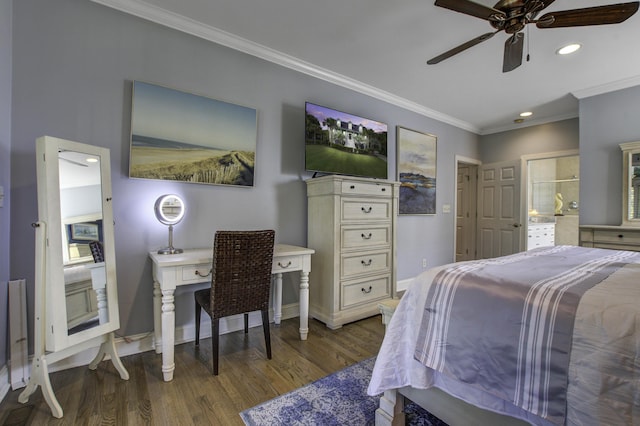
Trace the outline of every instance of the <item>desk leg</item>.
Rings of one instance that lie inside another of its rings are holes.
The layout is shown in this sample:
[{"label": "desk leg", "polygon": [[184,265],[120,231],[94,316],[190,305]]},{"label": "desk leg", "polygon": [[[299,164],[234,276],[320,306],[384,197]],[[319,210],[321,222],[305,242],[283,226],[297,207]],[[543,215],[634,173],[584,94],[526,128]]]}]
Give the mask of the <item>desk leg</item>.
[{"label": "desk leg", "polygon": [[173,373],[175,369],[174,356],[175,322],[174,289],[162,290],[162,370],[164,377],[164,381],[171,381],[173,378]]},{"label": "desk leg", "polygon": [[155,350],[158,354],[162,352],[162,324],[161,320],[162,306],[161,294],[162,295],[159,282],[154,281],[153,286],[153,298],[154,320],[154,344]]},{"label": "desk leg", "polygon": [[300,326],[299,331],[301,340],[307,340],[308,333],[309,299],[309,271],[304,271],[304,270],[300,272],[300,288],[299,297],[300,319]]},{"label": "desk leg", "polygon": [[281,324],[282,310],[282,273],[275,273],[275,283],[274,306],[274,324]]}]

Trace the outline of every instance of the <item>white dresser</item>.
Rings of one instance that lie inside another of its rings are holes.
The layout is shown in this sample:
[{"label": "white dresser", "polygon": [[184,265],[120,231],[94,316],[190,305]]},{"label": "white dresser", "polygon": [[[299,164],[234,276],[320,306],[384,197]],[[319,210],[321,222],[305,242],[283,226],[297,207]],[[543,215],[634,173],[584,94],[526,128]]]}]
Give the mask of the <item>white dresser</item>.
[{"label": "white dresser", "polygon": [[621,250],[640,251],[640,227],[620,226],[596,225],[582,225],[580,228],[580,246]]},{"label": "white dresser", "polygon": [[540,247],[555,245],[555,223],[534,223],[528,225],[528,235],[527,248],[528,250]]},{"label": "white dresser", "polygon": [[398,206],[399,182],[341,176],[324,176],[307,180],[308,212],[308,247],[315,250],[311,279],[313,283],[310,287],[310,316],[322,321],[330,328],[335,329],[346,323],[379,314],[378,302],[393,297],[396,280],[396,229]]}]

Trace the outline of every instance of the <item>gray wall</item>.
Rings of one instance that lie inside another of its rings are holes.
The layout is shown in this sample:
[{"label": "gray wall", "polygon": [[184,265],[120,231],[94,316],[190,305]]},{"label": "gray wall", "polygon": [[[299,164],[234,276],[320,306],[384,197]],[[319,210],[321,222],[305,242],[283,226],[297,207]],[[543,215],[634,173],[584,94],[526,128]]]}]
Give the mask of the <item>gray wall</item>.
[{"label": "gray wall", "polygon": [[[454,202],[454,155],[479,158],[476,135],[271,63],[82,0],[22,0],[14,3],[12,149],[11,276],[28,278],[33,304],[33,232],[29,224],[37,219],[35,167],[35,139],[44,134],[109,148],[111,152],[118,285],[122,334],[129,335],[152,331],[152,282],[148,252],[167,245],[167,228],[156,221],[152,208],[157,196],[171,191],[182,195],[188,207],[186,218],[174,230],[175,247],[209,247],[216,229],[275,228],[278,242],[306,245],[306,192],[303,150],[304,101],[310,101],[386,122],[389,126],[389,174],[395,178],[395,126],[399,125],[438,135],[437,208]],[[251,188],[174,183],[128,178],[131,80],[145,81],[256,108],[259,114],[255,187]],[[427,258],[429,266],[453,261],[453,213],[430,216],[403,216],[399,218],[398,243],[398,279],[413,277],[422,271],[421,258]],[[176,295],[177,325],[193,321],[191,288]],[[296,300],[293,281],[285,282],[285,303]]]},{"label": "gray wall", "polygon": [[11,93],[12,41],[11,34],[12,0],[0,0],[0,184],[4,189],[4,206],[0,208],[0,314],[0,353],[0,369],[6,364],[7,358],[7,308],[7,283],[10,278],[9,267],[10,243],[9,245],[10,225],[10,168],[11,112]]},{"label": "gray wall", "polygon": [[580,217],[581,224],[595,224],[620,225],[622,220],[622,153],[618,144],[625,142],[640,141],[640,85],[632,88],[583,99],[579,102],[580,114],[580,169],[582,175],[580,189],[581,212]]},{"label": "gray wall", "polygon": [[536,126],[526,127],[522,129],[481,136],[480,152],[483,163],[489,163],[517,159],[524,155],[537,154],[558,151],[570,150],[579,148],[579,120],[575,118]]}]

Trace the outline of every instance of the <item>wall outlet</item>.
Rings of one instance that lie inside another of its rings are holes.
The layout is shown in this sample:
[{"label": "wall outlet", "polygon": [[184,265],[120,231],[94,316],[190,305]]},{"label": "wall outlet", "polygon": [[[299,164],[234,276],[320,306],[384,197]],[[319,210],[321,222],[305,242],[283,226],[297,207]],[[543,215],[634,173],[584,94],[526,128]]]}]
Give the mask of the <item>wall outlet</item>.
[{"label": "wall outlet", "polygon": [[445,213],[450,213],[451,211],[451,205],[449,204],[443,204],[442,208],[442,212]]},{"label": "wall outlet", "polygon": [[424,258],[422,260],[422,267],[425,268],[427,267],[427,260],[428,259]]}]

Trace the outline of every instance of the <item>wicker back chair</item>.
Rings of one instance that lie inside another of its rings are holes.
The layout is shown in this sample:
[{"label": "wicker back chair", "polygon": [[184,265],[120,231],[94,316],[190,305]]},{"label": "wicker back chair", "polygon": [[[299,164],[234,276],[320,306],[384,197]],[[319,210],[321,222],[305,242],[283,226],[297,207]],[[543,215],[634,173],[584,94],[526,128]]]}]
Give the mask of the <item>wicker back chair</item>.
[{"label": "wicker back chair", "polygon": [[248,333],[248,312],[261,310],[263,327],[268,360],[271,359],[271,348],[268,311],[275,233],[272,229],[258,231],[217,231],[214,238],[211,288],[195,291],[196,337],[195,344],[199,346],[200,323],[201,309],[205,310],[211,318],[213,365],[213,374],[218,376],[219,340],[219,318],[243,313],[245,333]]}]

